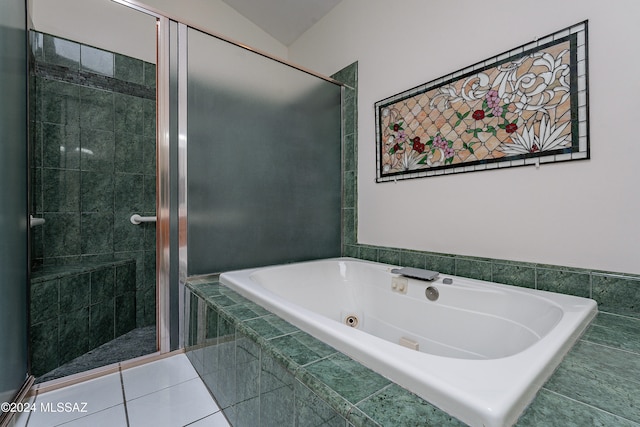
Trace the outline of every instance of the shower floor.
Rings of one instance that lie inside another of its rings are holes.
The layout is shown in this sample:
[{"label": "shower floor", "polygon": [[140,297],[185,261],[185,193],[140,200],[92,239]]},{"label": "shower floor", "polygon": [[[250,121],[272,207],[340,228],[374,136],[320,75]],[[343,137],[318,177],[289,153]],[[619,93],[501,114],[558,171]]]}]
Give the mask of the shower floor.
[{"label": "shower floor", "polygon": [[39,383],[71,375],[104,366],[149,354],[157,351],[156,336],[156,326],[148,326],[135,329],[80,356],[53,370],[37,378],[35,382]]}]

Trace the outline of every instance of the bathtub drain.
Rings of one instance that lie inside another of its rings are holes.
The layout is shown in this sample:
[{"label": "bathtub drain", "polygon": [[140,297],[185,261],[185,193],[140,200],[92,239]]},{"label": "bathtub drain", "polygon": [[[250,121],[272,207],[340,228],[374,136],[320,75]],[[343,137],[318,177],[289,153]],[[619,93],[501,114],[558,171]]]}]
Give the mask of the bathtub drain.
[{"label": "bathtub drain", "polygon": [[359,322],[359,320],[357,316],[355,315],[347,315],[345,319],[345,324],[348,326],[353,327],[357,327]]}]

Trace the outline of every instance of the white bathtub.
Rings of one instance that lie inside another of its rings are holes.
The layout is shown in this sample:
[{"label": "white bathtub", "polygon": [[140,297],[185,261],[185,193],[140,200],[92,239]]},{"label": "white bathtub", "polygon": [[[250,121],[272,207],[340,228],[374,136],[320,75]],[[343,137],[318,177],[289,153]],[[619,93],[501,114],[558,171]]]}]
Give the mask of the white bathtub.
[{"label": "white bathtub", "polygon": [[[223,273],[220,282],[263,306],[300,328],[472,426],[505,426],[513,424],[597,312],[595,300],[444,275],[432,282],[407,278],[406,293],[399,292],[406,278],[396,279],[396,290],[391,283],[399,276],[390,272],[392,266],[346,258],[340,258]],[[430,302],[424,295],[428,286],[438,289],[439,299]],[[347,319],[359,321],[356,327],[346,326]],[[444,285],[443,278],[453,278],[453,283]]]}]

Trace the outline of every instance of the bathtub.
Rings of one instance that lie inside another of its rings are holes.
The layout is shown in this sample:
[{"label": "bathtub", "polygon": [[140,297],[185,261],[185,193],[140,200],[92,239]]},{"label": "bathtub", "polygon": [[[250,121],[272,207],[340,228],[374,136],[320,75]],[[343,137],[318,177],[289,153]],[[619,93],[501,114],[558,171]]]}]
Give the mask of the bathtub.
[{"label": "bathtub", "polygon": [[261,305],[300,328],[471,426],[506,426],[513,425],[598,311],[594,300],[441,274],[437,279],[431,282],[409,278],[392,273],[393,266],[347,258],[338,258],[223,273],[220,277],[221,283]]}]

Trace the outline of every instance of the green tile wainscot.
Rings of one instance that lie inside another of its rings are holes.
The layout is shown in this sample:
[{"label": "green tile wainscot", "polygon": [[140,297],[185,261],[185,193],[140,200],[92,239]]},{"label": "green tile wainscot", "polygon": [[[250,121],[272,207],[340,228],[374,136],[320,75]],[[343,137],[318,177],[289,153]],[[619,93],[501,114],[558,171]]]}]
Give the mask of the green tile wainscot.
[{"label": "green tile wainscot", "polygon": [[[410,392],[395,384],[252,302],[220,284],[217,275],[190,279],[187,284],[185,338],[187,342],[187,355],[233,426],[393,426],[459,426],[463,423]],[[602,312],[596,318],[517,422],[516,426],[640,426],[640,325],[640,318]]]}]

